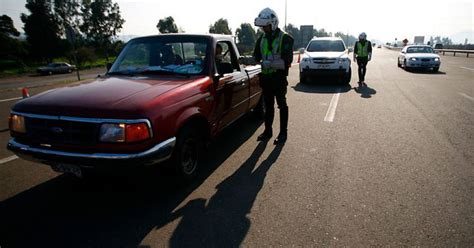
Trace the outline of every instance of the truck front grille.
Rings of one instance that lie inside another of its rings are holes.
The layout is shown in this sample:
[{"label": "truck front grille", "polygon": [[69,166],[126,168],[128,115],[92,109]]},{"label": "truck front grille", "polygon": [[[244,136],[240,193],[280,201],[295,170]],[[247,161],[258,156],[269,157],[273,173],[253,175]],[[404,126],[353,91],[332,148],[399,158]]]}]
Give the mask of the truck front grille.
[{"label": "truck front grille", "polygon": [[100,126],[96,123],[79,122],[71,121],[25,117],[25,123],[27,132],[26,137],[31,142],[40,144],[63,145],[93,146],[97,143],[97,139]]}]

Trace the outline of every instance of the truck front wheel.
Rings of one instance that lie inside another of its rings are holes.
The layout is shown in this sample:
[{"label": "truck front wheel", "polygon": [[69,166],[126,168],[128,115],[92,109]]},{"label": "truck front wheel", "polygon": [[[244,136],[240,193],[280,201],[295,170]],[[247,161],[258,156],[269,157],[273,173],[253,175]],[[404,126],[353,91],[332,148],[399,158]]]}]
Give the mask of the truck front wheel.
[{"label": "truck front wheel", "polygon": [[199,134],[198,130],[195,129],[189,126],[183,128],[177,137],[177,141],[172,158],[174,164],[177,172],[179,176],[186,180],[194,178],[196,174],[198,168],[199,160],[200,159],[203,145],[202,139]]}]

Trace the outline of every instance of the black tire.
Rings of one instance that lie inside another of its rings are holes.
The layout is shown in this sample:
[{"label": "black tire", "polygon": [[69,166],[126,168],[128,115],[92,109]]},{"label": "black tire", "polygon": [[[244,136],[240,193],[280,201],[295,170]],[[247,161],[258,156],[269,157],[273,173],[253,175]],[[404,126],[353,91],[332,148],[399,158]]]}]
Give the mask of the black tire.
[{"label": "black tire", "polygon": [[439,67],[434,67],[433,70],[433,72],[438,72],[439,71]]},{"label": "black tire", "polygon": [[398,58],[397,60],[397,65],[400,69],[402,67],[400,62]]},{"label": "black tire", "polygon": [[409,67],[408,69],[406,61],[405,59],[404,62],[403,66],[405,71],[409,71]]},{"label": "black tire", "polygon": [[189,126],[185,126],[179,133],[177,137],[177,141],[172,157],[172,161],[175,167],[178,176],[187,181],[190,180],[196,176],[201,155],[203,146],[203,140],[198,130]]},{"label": "black tire", "polygon": [[306,76],[302,73],[300,73],[300,83],[304,83],[302,84],[308,83],[308,77]]},{"label": "black tire", "polygon": [[348,85],[349,84],[350,84],[352,73],[352,72],[351,68],[350,68],[348,73],[345,74],[343,78],[343,83]]}]

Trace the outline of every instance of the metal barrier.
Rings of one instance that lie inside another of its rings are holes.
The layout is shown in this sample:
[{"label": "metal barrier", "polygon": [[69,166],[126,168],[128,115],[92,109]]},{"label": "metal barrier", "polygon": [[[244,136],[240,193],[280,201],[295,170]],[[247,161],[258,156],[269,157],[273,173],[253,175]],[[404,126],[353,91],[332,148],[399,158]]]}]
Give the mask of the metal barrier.
[{"label": "metal barrier", "polygon": [[434,49],[435,51],[439,53],[443,53],[444,56],[446,52],[450,52],[453,53],[453,56],[456,56],[456,53],[466,53],[466,57],[469,57],[469,53],[470,54],[474,53],[474,50],[467,50],[451,49]]}]

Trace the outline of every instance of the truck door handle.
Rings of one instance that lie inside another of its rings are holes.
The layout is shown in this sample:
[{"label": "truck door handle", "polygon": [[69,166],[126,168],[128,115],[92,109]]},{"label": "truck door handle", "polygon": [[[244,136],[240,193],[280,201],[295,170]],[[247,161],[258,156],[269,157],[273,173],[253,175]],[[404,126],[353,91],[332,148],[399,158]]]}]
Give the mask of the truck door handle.
[{"label": "truck door handle", "polygon": [[244,86],[245,86],[246,82],[246,79],[243,79],[239,82]]}]

